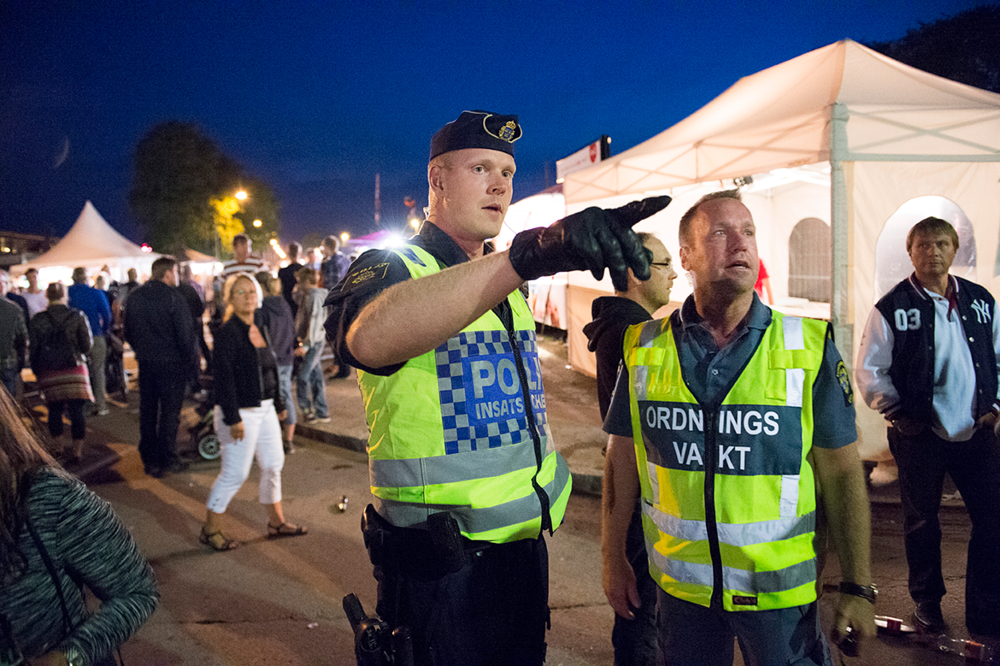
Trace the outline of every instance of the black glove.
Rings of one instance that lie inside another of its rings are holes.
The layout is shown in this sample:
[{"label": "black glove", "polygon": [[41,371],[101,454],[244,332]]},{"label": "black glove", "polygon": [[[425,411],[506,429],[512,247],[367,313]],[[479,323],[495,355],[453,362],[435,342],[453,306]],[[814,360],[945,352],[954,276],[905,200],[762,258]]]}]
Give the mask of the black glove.
[{"label": "black glove", "polygon": [[671,196],[658,196],[632,202],[617,209],[609,210],[592,207],[564,218],[545,228],[530,229],[517,234],[513,239],[509,251],[511,264],[520,277],[526,281],[563,271],[590,270],[596,279],[602,279],[605,267],[609,270],[615,290],[626,291],[628,283],[627,269],[631,267],[637,279],[644,280],[650,277],[650,259],[637,235],[631,229],[636,223],[660,211],[670,203]]}]

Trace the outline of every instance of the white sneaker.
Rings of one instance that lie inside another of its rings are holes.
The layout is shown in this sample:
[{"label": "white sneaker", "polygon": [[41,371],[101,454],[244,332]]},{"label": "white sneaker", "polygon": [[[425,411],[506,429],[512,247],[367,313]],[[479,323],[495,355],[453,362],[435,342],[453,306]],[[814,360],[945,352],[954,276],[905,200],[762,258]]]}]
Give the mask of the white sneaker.
[{"label": "white sneaker", "polygon": [[313,416],[305,420],[307,424],[328,423],[331,421],[330,417],[323,417]]}]

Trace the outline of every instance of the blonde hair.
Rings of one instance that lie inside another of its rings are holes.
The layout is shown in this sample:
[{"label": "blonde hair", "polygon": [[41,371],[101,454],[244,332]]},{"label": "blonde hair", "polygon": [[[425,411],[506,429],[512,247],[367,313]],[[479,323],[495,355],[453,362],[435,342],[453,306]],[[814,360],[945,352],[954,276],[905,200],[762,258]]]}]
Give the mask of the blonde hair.
[{"label": "blonde hair", "polygon": [[227,322],[235,312],[231,301],[231,297],[235,284],[241,280],[247,280],[252,284],[256,292],[257,298],[255,308],[259,308],[263,300],[262,291],[260,285],[251,273],[241,272],[232,275],[226,279],[223,291],[223,295],[226,307],[223,317],[223,323]]}]

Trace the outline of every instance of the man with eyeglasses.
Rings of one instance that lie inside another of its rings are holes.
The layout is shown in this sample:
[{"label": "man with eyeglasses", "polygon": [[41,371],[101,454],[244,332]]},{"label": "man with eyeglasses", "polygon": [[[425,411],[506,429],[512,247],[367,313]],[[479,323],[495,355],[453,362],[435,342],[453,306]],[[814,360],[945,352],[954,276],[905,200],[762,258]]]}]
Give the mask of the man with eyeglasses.
[{"label": "man with eyeglasses", "polygon": [[[598,401],[602,422],[606,416],[622,360],[623,335],[628,326],[649,320],[660,308],[669,303],[672,285],[677,275],[673,266],[671,254],[660,240],[651,234],[643,232],[637,234],[651,257],[651,277],[647,280],[640,280],[629,270],[627,289],[610,296],[596,298],[592,304],[593,320],[582,329],[588,338],[588,349],[596,354]],[[628,558],[636,575],[640,604],[635,610],[635,618],[631,620],[616,614],[612,634],[616,666],[653,666],[656,658],[655,611],[656,601],[656,585],[649,575],[642,528],[640,507],[637,503],[629,527],[626,549]]]}]

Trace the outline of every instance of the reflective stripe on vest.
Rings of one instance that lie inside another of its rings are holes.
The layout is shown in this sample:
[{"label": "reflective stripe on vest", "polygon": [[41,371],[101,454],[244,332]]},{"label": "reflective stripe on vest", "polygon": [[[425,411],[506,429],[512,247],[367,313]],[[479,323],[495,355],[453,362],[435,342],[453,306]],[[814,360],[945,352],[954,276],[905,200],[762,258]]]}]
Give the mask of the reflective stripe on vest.
[{"label": "reflective stripe on vest", "polygon": [[[572,485],[566,462],[554,449],[548,424],[532,315],[519,291],[507,297],[514,316],[515,339],[511,340],[498,317],[491,310],[436,349],[412,359],[389,377],[358,371],[370,434],[368,447],[371,487],[379,513],[395,526],[422,525],[431,513],[446,510],[454,516],[466,538],[499,543],[538,536],[542,525],[541,504],[534,488],[535,482],[548,495],[550,520],[554,528],[561,524]],[[419,247],[409,245],[393,251],[403,260],[415,280],[440,271],[437,260]],[[534,418],[542,448],[540,459],[536,454],[528,413]],[[528,394],[521,388],[523,375]]]},{"label": "reflective stripe on vest", "polygon": [[[631,327],[626,334],[624,352],[628,362],[633,429],[643,497],[644,525],[652,574],[663,589],[674,596],[708,607],[715,585],[705,480],[707,461],[714,461],[714,518],[719,550],[723,607],[727,610],[762,610],[800,605],[815,600],[815,487],[811,466],[805,462],[812,443],[812,389],[822,360],[826,323],[774,314],[760,344],[718,408],[698,404],[684,381],[669,319]],[[707,453],[706,439],[715,447]]]}]

